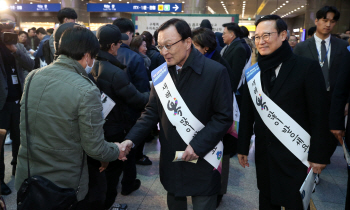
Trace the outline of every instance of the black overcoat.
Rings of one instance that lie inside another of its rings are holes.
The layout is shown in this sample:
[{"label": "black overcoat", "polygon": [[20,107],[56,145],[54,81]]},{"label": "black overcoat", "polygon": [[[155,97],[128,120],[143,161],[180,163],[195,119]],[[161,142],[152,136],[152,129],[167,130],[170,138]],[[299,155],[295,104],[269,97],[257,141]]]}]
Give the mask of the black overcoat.
[{"label": "black overcoat", "polygon": [[160,127],[159,140],[161,145],[160,158],[160,180],[166,190],[178,196],[214,195],[218,193],[220,189],[221,181],[219,172],[203,159],[206,154],[213,149],[222,138],[232,124],[232,100],[230,83],[228,73],[224,66],[210,59],[206,58],[197,50],[192,46],[190,54],[183,66],[179,80],[177,80],[176,70],[175,66],[169,66],[169,72],[177,89],[191,112],[205,127],[194,138],[190,143],[196,153],[200,158],[196,164],[185,162],[173,162],[176,151],[184,151],[187,147],[186,143],[182,140],[175,128],[167,118],[157,94],[153,86],[151,91],[150,98],[145,111],[126,137],[126,139],[131,139],[136,145],[140,143],[158,121],[160,118]]},{"label": "black overcoat", "polygon": [[[254,121],[255,143],[255,157],[257,180],[258,187],[260,192],[270,197],[273,204],[288,207],[286,208],[297,209],[301,207],[301,201],[299,190],[307,174],[307,167],[288,150],[272,133],[265,125],[254,106],[247,86],[245,83],[241,111],[238,144],[238,154],[248,155],[251,136],[253,132],[253,127]],[[329,157],[322,151],[326,151],[329,144],[327,136],[328,130],[326,112],[326,103],[323,101],[326,96],[326,88],[321,68],[317,62],[297,55],[293,55],[283,63],[279,72],[273,88],[270,94],[270,98],[283,110],[311,135],[311,139],[308,160],[315,163],[329,164]],[[283,139],[284,142],[290,139]]]}]

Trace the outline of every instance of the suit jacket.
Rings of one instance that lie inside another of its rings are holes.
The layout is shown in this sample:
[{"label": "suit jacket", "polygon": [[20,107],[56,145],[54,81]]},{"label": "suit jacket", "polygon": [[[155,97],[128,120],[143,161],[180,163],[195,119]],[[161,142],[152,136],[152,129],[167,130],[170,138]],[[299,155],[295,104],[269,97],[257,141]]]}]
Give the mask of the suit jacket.
[{"label": "suit jacket", "polygon": [[[13,54],[15,58],[16,62],[16,68],[18,76],[18,79],[21,86],[22,92],[23,90],[24,83],[25,77],[24,72],[25,70],[30,71],[34,68],[34,60],[31,59],[27,53],[27,52],[23,45],[19,43],[16,44],[17,50],[17,51]],[[0,55],[0,109],[1,111],[6,101],[7,96],[8,92],[7,76],[4,64],[5,61],[2,60],[1,52]]]},{"label": "suit jacket", "polygon": [[[240,122],[238,138],[238,154],[248,155],[249,151],[250,140],[253,133],[253,128],[256,136],[255,141],[255,158],[258,189],[264,194],[271,197],[271,202],[276,205],[284,206],[293,209],[299,209],[301,204],[301,199],[299,190],[307,174],[307,167],[298,159],[280,142],[263,122],[254,105],[248,90],[247,84],[245,84],[243,97],[242,102]],[[270,99],[275,103],[310,134],[311,138],[308,158],[309,162],[328,164],[330,157],[321,151],[327,149],[328,140],[326,136],[328,131],[326,113],[326,105],[323,101],[326,95],[326,88],[320,65],[315,61],[297,55],[293,55],[283,63],[270,94]]]},{"label": "suit jacket", "polygon": [[[330,93],[332,94],[337,78],[339,71],[340,64],[344,61],[341,60],[342,55],[346,54],[348,44],[346,41],[333,37],[331,37],[331,46],[329,68]],[[292,53],[302,56],[315,60],[319,62],[319,58],[318,55],[314,36],[312,36],[312,37],[296,45]]]},{"label": "suit jacket", "polygon": [[[125,139],[131,139],[136,145],[142,142],[151,129],[159,122],[160,128],[159,139],[161,146],[161,150],[159,168],[161,182],[166,190],[176,196],[205,196],[217,194],[220,189],[220,174],[206,161],[202,158],[210,151],[211,151],[224,135],[232,124],[232,96],[227,71],[224,66],[212,60],[207,58],[192,46],[192,51],[183,66],[182,71],[178,80],[175,66],[169,66],[169,72],[176,87],[189,109],[193,114],[205,127],[191,140],[190,144],[199,158],[196,164],[185,162],[172,162],[175,156],[175,151],[183,151],[188,147],[182,139],[174,126],[170,123],[161,103],[158,94],[152,85],[149,101],[144,112],[135,125],[127,135]],[[196,177],[195,174],[201,174]]]},{"label": "suit jacket", "polygon": [[233,80],[231,80],[231,84],[233,85],[234,89],[235,90],[236,90],[238,85],[241,78],[242,72],[244,67],[246,63],[246,51],[243,45],[240,40],[234,40],[228,47],[224,52],[222,57],[228,62],[231,68],[233,76]]}]

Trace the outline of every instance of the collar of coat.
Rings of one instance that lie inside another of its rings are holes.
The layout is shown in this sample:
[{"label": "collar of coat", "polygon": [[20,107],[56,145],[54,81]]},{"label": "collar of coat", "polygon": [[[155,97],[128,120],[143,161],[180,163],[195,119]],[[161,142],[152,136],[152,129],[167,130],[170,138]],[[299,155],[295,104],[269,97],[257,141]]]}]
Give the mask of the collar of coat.
[{"label": "collar of coat", "polygon": [[[183,69],[191,69],[195,72],[200,75],[201,74],[204,67],[205,59],[206,59],[203,54],[198,51],[192,44],[191,47],[191,52],[184,64],[182,68]],[[172,67],[174,67],[173,65]]]},{"label": "collar of coat", "polygon": [[107,61],[116,66],[122,69],[125,69],[126,67],[126,66],[120,63],[116,58],[116,57],[109,53],[105,51],[100,50],[97,55],[96,58],[98,60],[103,61]]},{"label": "collar of coat", "polygon": [[[89,77],[88,76],[85,70],[81,64],[76,60],[69,57],[65,55],[59,55],[59,56],[55,62],[54,62],[55,64],[66,65],[73,67],[75,71],[79,74],[81,74],[87,77]],[[65,69],[69,70],[73,70],[70,68],[65,68]]]}]

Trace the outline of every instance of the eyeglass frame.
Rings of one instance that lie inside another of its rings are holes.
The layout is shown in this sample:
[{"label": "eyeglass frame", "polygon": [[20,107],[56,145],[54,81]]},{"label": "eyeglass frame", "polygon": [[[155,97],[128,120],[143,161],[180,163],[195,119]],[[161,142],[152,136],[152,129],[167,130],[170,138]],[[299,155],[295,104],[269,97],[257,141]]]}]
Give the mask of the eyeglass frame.
[{"label": "eyeglass frame", "polygon": [[[265,33],[261,36],[254,36],[255,40],[255,42],[260,42],[261,37],[263,37],[263,39],[265,42],[270,40],[270,38],[271,34],[275,33],[279,33],[277,32],[268,32],[270,33]],[[266,40],[264,37],[265,37],[265,35],[267,35],[266,38],[267,36]]]},{"label": "eyeglass frame", "polygon": [[[159,50],[161,52],[163,49],[164,47],[168,52],[170,50],[172,46],[180,42],[181,41],[185,40],[184,39],[180,39],[180,40],[172,44],[168,45],[163,45],[165,46],[159,45],[156,46],[157,50]],[[160,49],[159,46],[163,47]],[[169,47],[166,47],[167,46]]]}]

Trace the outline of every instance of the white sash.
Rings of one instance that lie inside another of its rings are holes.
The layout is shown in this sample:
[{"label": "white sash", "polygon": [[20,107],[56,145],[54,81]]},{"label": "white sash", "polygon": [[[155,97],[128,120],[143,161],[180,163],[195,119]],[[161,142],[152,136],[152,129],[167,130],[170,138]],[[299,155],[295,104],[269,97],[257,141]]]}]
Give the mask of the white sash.
[{"label": "white sash", "polygon": [[259,114],[265,124],[269,129],[283,145],[297,157],[305,166],[309,167],[309,162],[307,161],[310,144],[310,135],[293,119],[286,113],[268,97],[265,94],[262,90],[260,74],[260,69],[257,62],[253,66],[246,70],[245,74],[250,93],[253,103]]},{"label": "white sash", "polygon": [[[153,83],[164,110],[171,124],[176,127],[176,129],[183,141],[188,145],[190,142],[199,131],[205,127],[191,112],[184,101],[176,88],[174,83],[168,71],[167,64],[166,62],[151,72],[151,74]],[[213,150],[208,153],[204,158],[210,164],[221,173],[221,164],[223,153],[223,143],[220,141]]]}]

